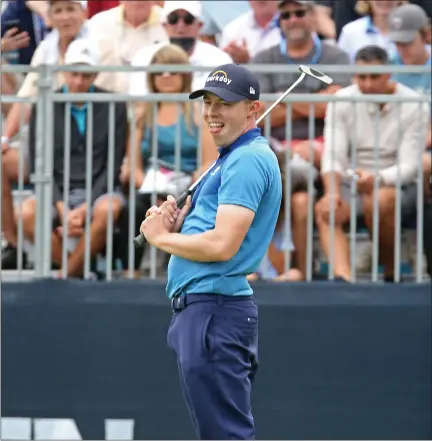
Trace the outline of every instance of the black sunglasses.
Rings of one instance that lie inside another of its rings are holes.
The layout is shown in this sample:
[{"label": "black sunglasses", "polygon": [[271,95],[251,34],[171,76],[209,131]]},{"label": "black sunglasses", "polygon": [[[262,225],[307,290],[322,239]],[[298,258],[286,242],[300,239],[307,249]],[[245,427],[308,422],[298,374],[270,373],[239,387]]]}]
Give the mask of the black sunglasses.
[{"label": "black sunglasses", "polygon": [[358,74],[357,77],[361,80],[365,80],[369,78],[373,80],[377,79],[383,76],[381,75],[383,74]]},{"label": "black sunglasses", "polygon": [[192,14],[188,13],[184,14],[186,15],[181,15],[175,12],[168,15],[167,20],[170,25],[175,25],[181,20],[183,20],[184,24],[189,25],[193,24],[195,22],[195,18]]},{"label": "black sunglasses", "polygon": [[308,11],[304,9],[300,9],[302,10],[297,10],[284,12],[280,14],[280,18],[284,20],[289,20],[293,15],[297,17],[298,18],[302,18],[306,15]]}]

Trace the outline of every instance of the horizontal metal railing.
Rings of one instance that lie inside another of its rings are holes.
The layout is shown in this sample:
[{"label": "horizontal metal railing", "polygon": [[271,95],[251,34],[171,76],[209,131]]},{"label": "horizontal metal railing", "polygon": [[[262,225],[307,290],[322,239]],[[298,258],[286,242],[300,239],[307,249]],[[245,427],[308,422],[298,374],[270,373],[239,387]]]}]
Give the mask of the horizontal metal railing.
[{"label": "horizontal metal railing", "polygon": [[[150,72],[177,72],[181,73],[194,72],[209,72],[217,66],[179,65],[171,64],[139,66],[101,65],[96,66],[76,65],[72,66],[58,65],[43,65],[37,66],[15,65],[3,64],[1,72],[8,73],[40,72],[44,70],[47,72],[66,72],[70,71],[89,72]],[[422,73],[426,74],[431,72],[430,66],[406,65],[338,65],[328,65],[320,64],[319,69],[329,75],[337,73],[347,74],[364,73],[387,73],[391,74],[400,73]],[[258,73],[294,73],[299,71],[297,65],[278,64],[247,64],[246,67],[252,71]]]},{"label": "horizontal metal railing", "polygon": [[[114,177],[113,160],[114,138],[117,130],[114,123],[113,110],[116,103],[151,102],[152,116],[156,117],[157,103],[164,102],[188,103],[188,94],[149,94],[145,96],[132,96],[118,93],[90,94],[53,93],[44,76],[40,81],[45,82],[38,97],[22,98],[1,95],[1,101],[7,103],[36,104],[38,111],[36,135],[36,166],[32,180],[38,204],[36,220],[36,238],[33,250],[35,277],[48,277],[51,273],[52,190],[53,174],[52,170],[54,143],[51,129],[55,118],[52,107],[57,103],[65,103],[64,151],[64,196],[67,214],[68,198],[69,167],[71,106],[75,101],[88,103],[86,147],[86,202],[90,204],[92,160],[92,134],[99,129],[93,126],[92,114],[95,103],[109,103],[109,143],[107,192],[112,194]],[[285,127],[285,138],[290,145],[294,124],[291,119],[292,105],[297,102],[310,103],[309,130],[309,160],[313,158],[313,141],[316,136],[314,104],[350,102],[355,106],[363,102],[379,104],[391,102],[400,106],[405,103],[416,103],[420,106],[430,106],[432,97],[424,95],[407,99],[394,95],[367,95],[355,97],[344,97],[335,95],[292,94],[286,97],[287,111]],[[130,167],[132,171],[126,190],[129,217],[127,236],[129,245],[126,265],[117,271],[114,265],[116,230],[113,220],[112,205],[108,213],[108,224],[106,234],[106,249],[103,257],[106,279],[110,280],[118,274],[133,278],[135,253],[132,241],[137,227],[134,217],[136,206],[135,174],[137,165],[132,154]],[[306,176],[308,202],[306,256],[305,280],[311,280],[316,270],[315,261],[324,260],[316,257],[319,251],[314,220],[315,188],[313,170],[309,168]],[[423,189],[422,158],[418,157],[417,186],[416,254],[414,265],[414,279],[419,282],[423,279],[422,225]],[[401,187],[398,182],[395,212],[396,221],[395,238],[395,277],[398,281],[401,276],[402,246],[401,209],[400,211]],[[350,204],[350,223],[349,227],[351,272],[353,281],[359,280],[356,273],[357,243],[360,237],[357,231],[356,208],[352,198]],[[376,199],[374,209],[374,231],[371,243],[372,264],[370,280],[379,281],[379,254],[378,207]],[[285,230],[290,232],[292,228],[291,216],[292,212],[291,205],[293,189],[291,185],[291,157],[287,149],[285,156],[287,168],[286,185]],[[88,210],[85,222],[85,239],[84,278],[91,278],[90,239],[91,216]],[[148,269],[148,276],[152,278],[159,277],[158,261],[162,257],[152,246],[143,266]],[[177,124],[174,147],[175,169],[180,170],[182,143],[180,124]],[[394,72],[425,72],[425,68],[403,69],[399,66],[375,66],[380,69],[363,69],[369,72],[388,72],[395,68]],[[23,237],[19,202],[18,207],[18,255],[30,244]],[[323,66],[322,70],[329,74],[351,69],[355,72],[363,71],[356,66]],[[151,138],[151,159],[156,160],[159,156],[157,130],[153,130]],[[62,251],[62,276],[66,278],[66,265],[69,257],[67,232]],[[137,137],[136,116],[132,110],[128,123],[130,139]],[[270,104],[278,98],[279,94],[261,94],[261,101]],[[331,251],[328,261],[327,277],[334,278],[333,256]],[[201,164],[202,145],[199,132],[197,146],[197,170]],[[266,117],[263,129],[264,135],[271,139],[270,117]],[[289,250],[285,249],[285,272],[291,270],[291,258]],[[68,69],[63,66],[44,66],[44,73]],[[6,72],[28,71],[20,66],[6,66]],[[375,157],[379,156],[379,140],[373,140]],[[23,172],[21,168],[18,192],[23,190]],[[294,72],[294,66],[283,66],[279,71]],[[20,154],[20,168],[25,166],[21,145]],[[379,134],[380,121],[378,116],[374,136]],[[156,203],[157,195],[154,190],[151,195],[151,203]],[[330,221],[333,232],[335,223],[333,209]],[[116,66],[104,66],[108,70],[124,70]],[[281,66],[271,65],[272,72],[278,72]],[[349,167],[356,169],[355,154]],[[19,278],[22,278],[22,260],[19,264]],[[175,72],[184,71],[182,66],[175,66]],[[190,66],[184,66],[192,71],[201,70]],[[267,66],[256,66],[260,72]],[[152,68],[137,70],[157,71]],[[171,70],[165,64],[162,70]],[[181,105],[177,108],[180,116]],[[86,71],[81,65],[79,70]]]}]

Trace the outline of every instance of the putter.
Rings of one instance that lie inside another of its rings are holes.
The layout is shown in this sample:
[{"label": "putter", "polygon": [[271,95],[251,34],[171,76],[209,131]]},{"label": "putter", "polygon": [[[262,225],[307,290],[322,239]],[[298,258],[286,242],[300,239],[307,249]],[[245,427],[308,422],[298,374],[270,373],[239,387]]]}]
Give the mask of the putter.
[{"label": "putter", "polygon": [[[317,70],[304,65],[300,65],[299,70],[301,73],[300,77],[265,111],[257,120],[256,123],[258,124],[302,81],[307,76],[312,77],[326,84],[330,84],[334,81],[329,76]],[[198,180],[193,183],[189,189],[182,193],[176,201],[178,208],[182,208],[188,196],[193,194],[194,191],[207,174],[212,170],[216,163],[215,161]],[[145,242],[145,238],[144,235],[140,233],[133,241],[136,248],[140,248],[144,246]]]}]

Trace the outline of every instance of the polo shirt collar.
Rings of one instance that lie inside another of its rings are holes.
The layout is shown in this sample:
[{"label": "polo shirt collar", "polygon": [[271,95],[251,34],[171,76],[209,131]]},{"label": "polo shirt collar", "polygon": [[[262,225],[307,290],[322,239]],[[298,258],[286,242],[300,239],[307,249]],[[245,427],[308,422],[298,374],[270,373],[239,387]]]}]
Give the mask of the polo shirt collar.
[{"label": "polo shirt collar", "polygon": [[[144,23],[139,26],[156,26],[156,25],[160,24],[161,18],[160,9],[158,6],[154,5],[151,8],[148,20]],[[117,23],[121,25],[121,26],[125,25],[129,25],[124,21],[124,8],[123,4],[121,4],[116,8],[117,10],[116,19]]]},{"label": "polo shirt collar", "polygon": [[261,129],[259,128],[253,128],[248,131],[235,140],[231,145],[224,147],[219,148],[218,151],[220,153],[220,157],[222,157],[228,153],[236,148],[246,144],[248,144],[258,137],[261,136]]},{"label": "polo shirt collar", "polygon": [[[76,111],[87,111],[87,103],[80,107],[75,106],[72,102],[72,109]],[[68,93],[69,92],[68,87],[67,85],[63,85],[61,90],[63,94],[64,93]],[[95,88],[94,85],[91,85],[89,89],[88,93],[93,93],[95,92]]]},{"label": "polo shirt collar", "polygon": [[[256,29],[261,29],[261,27],[257,25],[253,11],[250,11],[246,14],[248,14],[248,24],[251,28]],[[278,19],[279,15],[278,12],[266,26],[264,29],[266,30],[270,30],[279,27],[278,23]]]},{"label": "polo shirt collar", "polygon": [[366,19],[366,34],[379,34],[380,32],[374,25],[372,20],[370,16],[367,16]]}]

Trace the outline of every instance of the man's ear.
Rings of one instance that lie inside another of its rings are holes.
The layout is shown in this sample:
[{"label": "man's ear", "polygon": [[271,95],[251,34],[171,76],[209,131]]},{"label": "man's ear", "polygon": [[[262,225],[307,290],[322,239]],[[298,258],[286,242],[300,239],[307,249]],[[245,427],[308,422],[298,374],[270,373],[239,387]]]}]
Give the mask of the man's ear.
[{"label": "man's ear", "polygon": [[249,111],[252,114],[256,114],[260,111],[261,105],[259,101],[255,100],[250,102]]}]

